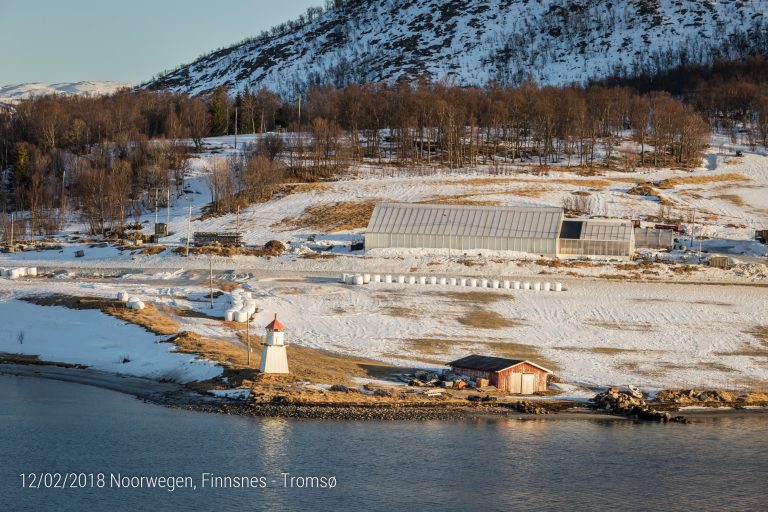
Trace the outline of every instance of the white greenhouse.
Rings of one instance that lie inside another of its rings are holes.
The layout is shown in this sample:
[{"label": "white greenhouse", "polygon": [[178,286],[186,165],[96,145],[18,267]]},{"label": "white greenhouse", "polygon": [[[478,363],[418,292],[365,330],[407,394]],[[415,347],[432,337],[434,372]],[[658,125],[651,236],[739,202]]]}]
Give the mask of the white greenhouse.
[{"label": "white greenhouse", "polygon": [[635,245],[634,228],[631,222],[618,220],[569,220],[563,221],[559,244],[558,256],[565,258],[574,258],[594,256],[599,257],[609,257],[619,259],[629,259],[635,252]]},{"label": "white greenhouse", "polygon": [[376,205],[365,234],[365,250],[381,248],[448,249],[459,251],[485,250],[522,252],[549,257],[601,257],[628,259],[635,253],[634,229],[630,222],[619,220],[565,219],[563,209],[554,207],[512,207],[386,203]]},{"label": "white greenhouse", "polygon": [[376,205],[366,232],[365,249],[384,248],[445,248],[459,251],[474,250],[498,250],[523,252],[553,257],[557,255],[558,238],[563,218],[563,210],[559,208],[475,206],[388,203]]}]

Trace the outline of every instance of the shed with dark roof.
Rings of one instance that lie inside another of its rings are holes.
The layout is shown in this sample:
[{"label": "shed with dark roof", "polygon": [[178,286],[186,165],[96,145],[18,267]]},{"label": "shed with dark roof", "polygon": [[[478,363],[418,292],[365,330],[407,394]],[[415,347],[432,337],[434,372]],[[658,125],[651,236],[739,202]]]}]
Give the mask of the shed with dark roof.
[{"label": "shed with dark roof", "polygon": [[471,355],[448,363],[454,373],[474,379],[485,378],[500,391],[504,391],[515,394],[530,394],[546,391],[549,377],[553,372],[541,366],[526,360],[519,360],[496,357],[476,355]]}]

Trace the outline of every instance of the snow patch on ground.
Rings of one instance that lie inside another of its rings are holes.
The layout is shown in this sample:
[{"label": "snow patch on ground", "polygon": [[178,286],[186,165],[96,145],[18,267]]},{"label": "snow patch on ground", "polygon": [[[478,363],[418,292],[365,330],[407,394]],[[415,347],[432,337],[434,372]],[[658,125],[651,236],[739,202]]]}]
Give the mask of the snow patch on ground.
[{"label": "snow patch on ground", "polygon": [[[205,380],[220,376],[222,368],[210,361],[197,359],[192,355],[175,353],[175,346],[135,325],[128,324],[97,311],[85,310],[73,310],[57,307],[43,307],[20,301],[1,301],[0,306],[0,352],[15,354],[36,355],[43,360],[86,365],[100,370],[160,380],[167,379],[180,382]],[[23,342],[19,343],[19,333],[23,333]]]}]

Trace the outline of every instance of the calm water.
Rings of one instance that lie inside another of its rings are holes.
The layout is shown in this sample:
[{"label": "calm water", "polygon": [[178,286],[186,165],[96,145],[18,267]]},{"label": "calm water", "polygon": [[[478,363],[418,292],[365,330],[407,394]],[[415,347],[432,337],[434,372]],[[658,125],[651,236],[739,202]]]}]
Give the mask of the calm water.
[{"label": "calm water", "polygon": [[[300,421],[230,417],[171,410],[143,403],[131,397],[87,386],[32,379],[0,377],[0,511],[189,510],[477,511],[508,510],[768,510],[768,418],[731,419],[721,418],[687,426],[580,420],[481,420],[452,423],[377,423]],[[198,489],[178,489],[174,492],[160,489],[23,489],[19,473],[38,472],[118,473],[135,476],[166,475],[191,476]],[[201,474],[266,476],[267,489],[201,489]],[[283,488],[283,471],[296,476],[335,476],[335,489]]]}]

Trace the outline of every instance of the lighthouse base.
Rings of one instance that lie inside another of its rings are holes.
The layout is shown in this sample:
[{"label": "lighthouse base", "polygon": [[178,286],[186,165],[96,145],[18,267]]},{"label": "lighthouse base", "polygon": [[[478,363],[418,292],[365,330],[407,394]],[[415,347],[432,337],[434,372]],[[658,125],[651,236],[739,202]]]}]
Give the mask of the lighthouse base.
[{"label": "lighthouse base", "polygon": [[261,373],[282,374],[289,374],[286,347],[283,345],[265,345],[263,348],[259,370]]}]

